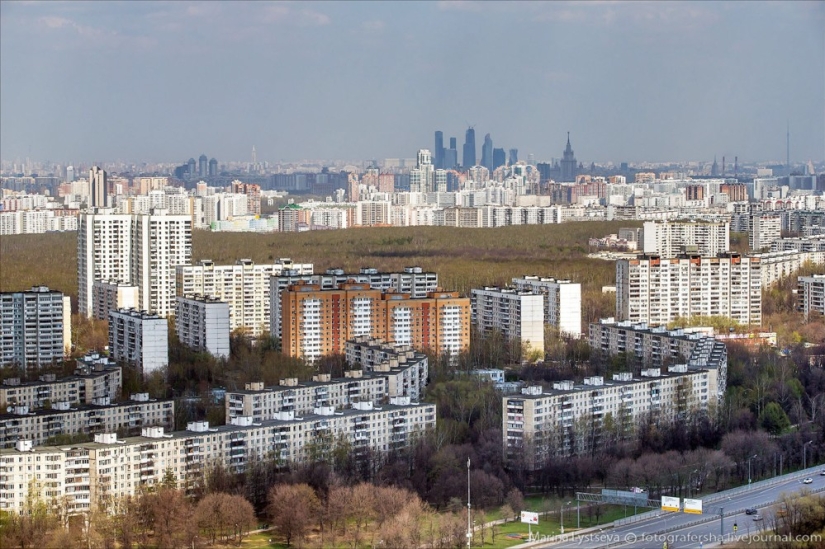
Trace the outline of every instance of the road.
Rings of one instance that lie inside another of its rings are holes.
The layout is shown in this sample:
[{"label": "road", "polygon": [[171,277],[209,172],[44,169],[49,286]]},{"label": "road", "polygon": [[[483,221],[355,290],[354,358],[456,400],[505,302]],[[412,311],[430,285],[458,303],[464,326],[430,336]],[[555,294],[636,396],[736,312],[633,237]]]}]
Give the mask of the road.
[{"label": "road", "polygon": [[[703,515],[680,513],[666,513],[654,518],[583,533],[579,536],[559,539],[551,538],[542,543],[529,544],[531,548],[551,547],[555,549],[576,548],[615,548],[662,549],[666,540],[668,549],[698,548],[718,545],[722,540],[729,541],[738,536],[752,534],[764,528],[764,522],[758,523],[744,513],[746,508],[765,510],[784,493],[800,491],[804,488],[813,491],[825,491],[825,476],[820,476],[818,468],[807,473],[813,480],[812,484],[804,485],[798,473],[779,477],[776,484],[766,487],[754,486],[753,490],[730,495],[710,502],[704,500],[713,499],[713,494],[703,498]],[[720,531],[719,513],[724,508],[724,531]],[[734,524],[739,527],[734,534]]]}]

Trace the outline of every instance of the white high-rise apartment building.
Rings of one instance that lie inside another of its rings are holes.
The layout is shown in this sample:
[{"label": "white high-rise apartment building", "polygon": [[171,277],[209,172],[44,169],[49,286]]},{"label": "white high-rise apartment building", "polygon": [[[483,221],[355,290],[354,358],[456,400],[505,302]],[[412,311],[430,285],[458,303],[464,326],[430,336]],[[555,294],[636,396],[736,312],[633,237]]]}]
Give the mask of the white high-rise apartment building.
[{"label": "white high-rise apartment building", "polygon": [[165,317],[174,313],[175,305],[175,269],[177,265],[183,265],[191,263],[192,243],[191,217],[183,215],[167,215],[166,210],[155,210],[153,214],[133,216],[132,274],[131,282],[139,288],[140,309]]},{"label": "white high-rise apartment building", "polygon": [[491,287],[471,290],[471,317],[473,325],[483,334],[498,329],[507,340],[516,340],[522,344],[524,358],[535,353],[540,359],[544,359],[544,295],[540,293],[527,292],[514,289]]},{"label": "white high-rise apartment building", "polygon": [[730,224],[726,222],[682,221],[667,221],[661,222],[649,221],[644,223],[642,237],[644,253],[657,254],[664,258],[672,258],[684,252],[685,247],[696,247],[694,251],[700,255],[716,255],[729,252],[730,230]]},{"label": "white high-rise apartment building", "polygon": [[687,318],[693,316],[720,316],[729,317],[744,325],[761,325],[761,294],[762,284],[760,259],[755,257],[744,257],[734,252],[711,257],[684,255],[669,259],[653,255],[640,256],[634,259],[621,259],[616,262],[616,319],[659,325],[666,324],[680,317]]},{"label": "white high-rise apartment building", "polygon": [[764,249],[770,249],[772,243],[781,238],[781,214],[778,212],[760,212],[751,214],[748,216],[748,238],[750,250],[758,251]]},{"label": "white high-rise apartment building", "polygon": [[213,298],[196,295],[191,296],[180,296],[176,298],[175,324],[178,337],[181,343],[194,349],[208,352],[214,356],[224,358],[228,357],[230,352],[229,343],[229,304]]},{"label": "white high-rise apartment building", "polygon": [[816,274],[806,277],[798,277],[798,297],[799,303],[798,310],[803,313],[807,320],[811,312],[817,313],[820,315],[825,315],[825,274]]},{"label": "white high-rise apartment building", "polygon": [[271,289],[270,277],[279,276],[286,271],[298,269],[302,273],[312,274],[313,264],[294,264],[291,259],[282,258],[272,264],[256,265],[251,259],[240,259],[233,265],[216,265],[210,260],[202,260],[196,265],[177,265],[176,270],[176,294],[180,296],[196,294],[212,297],[229,303],[230,330],[243,329],[248,336],[257,337],[270,328]]},{"label": "white high-rise apartment building", "polygon": [[134,365],[145,375],[168,365],[168,324],[166,319],[159,316],[132,309],[117,309],[109,312],[109,344],[110,354],[115,360],[124,361]]},{"label": "white high-rise apartment building", "polygon": [[544,322],[554,327],[563,335],[575,338],[581,337],[581,284],[572,282],[568,280],[563,280],[533,276],[523,276],[525,277],[512,279],[513,286],[520,291],[529,291],[543,294],[545,307]]},{"label": "white high-rise apartment building", "polygon": [[132,215],[116,214],[110,209],[99,209],[91,213],[81,213],[78,234],[78,298],[79,312],[90,318],[94,313],[93,287],[96,280],[105,281],[115,280],[137,286],[139,299],[138,308],[164,317],[174,312],[175,283],[175,267],[180,264],[188,264],[191,260],[191,217],[184,215],[167,215],[167,210],[155,210],[150,214],[138,214]]},{"label": "white high-rise apartment building", "polygon": [[131,227],[132,215],[115,214],[113,210],[97,210],[96,213],[81,213],[78,225],[78,305],[79,313],[88,317],[93,316],[93,288],[95,280],[104,280],[130,281],[131,276],[132,238]]},{"label": "white high-rise apartment building", "polygon": [[27,291],[0,293],[0,365],[41,366],[62,361],[70,349],[71,343],[71,311],[69,297],[43,286],[36,286]]}]

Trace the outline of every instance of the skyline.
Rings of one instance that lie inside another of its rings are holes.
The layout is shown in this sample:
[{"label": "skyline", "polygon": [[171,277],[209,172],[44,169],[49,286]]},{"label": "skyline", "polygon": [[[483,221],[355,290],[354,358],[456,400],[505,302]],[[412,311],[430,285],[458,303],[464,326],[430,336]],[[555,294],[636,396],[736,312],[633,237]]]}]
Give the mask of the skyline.
[{"label": "skyline", "polygon": [[519,158],[560,158],[568,130],[579,162],[693,161],[738,156],[740,162],[785,161],[786,127],[790,125],[792,163],[825,160],[825,4],[818,2],[768,3],[650,3],[616,2],[494,3],[465,1],[421,3],[236,3],[136,2],[127,4],[3,2],[0,7],[0,158],[7,161],[28,157],[64,162],[75,159],[181,162],[202,152],[220,159],[248,159],[255,144],[259,160],[411,158],[419,148],[432,148],[434,130],[461,143],[468,124],[476,126],[477,156],[481,157],[479,138],[490,132],[495,147],[519,148]]}]

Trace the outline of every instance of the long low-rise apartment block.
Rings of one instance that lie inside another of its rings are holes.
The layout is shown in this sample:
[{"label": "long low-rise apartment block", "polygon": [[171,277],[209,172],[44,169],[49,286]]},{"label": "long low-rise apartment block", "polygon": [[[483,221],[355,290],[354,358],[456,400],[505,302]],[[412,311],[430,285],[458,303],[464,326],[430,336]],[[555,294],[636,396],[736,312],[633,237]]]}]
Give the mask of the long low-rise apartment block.
[{"label": "long low-rise apartment block", "polygon": [[817,265],[825,264],[825,248],[818,250],[811,251],[785,250],[751,255],[760,261],[761,276],[761,280],[763,288],[771,286],[787,276],[791,276],[807,263],[811,263]]},{"label": "long low-rise apartment block", "polygon": [[417,402],[423,395],[428,375],[428,356],[405,347],[389,345],[380,340],[364,337],[347,343],[347,361],[353,368],[360,365],[362,369],[346,370],[344,378],[331,378],[329,374],[316,374],[311,381],[299,381],[295,378],[282,379],[279,386],[265,387],[262,382],[247,383],[243,391],[227,391],[225,396],[226,418],[249,416],[255,421],[271,419],[282,412],[292,412],[299,415],[311,413],[314,408],[329,407],[339,410],[348,408],[359,402],[370,402],[377,406],[397,397],[407,397]]},{"label": "long low-rise apartment block", "polygon": [[503,397],[503,449],[508,463],[513,466],[519,463],[531,471],[539,468],[551,458],[593,452],[609,439],[620,440],[632,436],[640,422],[645,420],[669,422],[697,411],[706,410],[718,401],[718,371],[692,368],[684,364],[668,367],[666,374],[659,368],[641,369],[641,376],[627,372],[613,375],[612,381],[606,381],[600,376],[586,378],[580,385],[571,380],[555,382],[551,390],[533,386],[522,389],[522,394]]},{"label": "long low-rise apartment block", "polygon": [[206,422],[191,422],[186,431],[167,432],[161,427],[142,428],[141,436],[122,439],[111,433],[95,434],[95,442],[57,447],[33,447],[31,441],[19,440],[13,448],[0,450],[0,510],[22,513],[31,490],[37,490],[43,497],[63,500],[70,515],[88,512],[102,502],[136,494],[139,490],[161,483],[168,472],[173,474],[179,487],[191,491],[203,485],[206,471],[212,466],[221,465],[234,472],[241,472],[256,460],[274,458],[284,463],[306,461],[311,447],[313,452],[330,452],[338,442],[346,441],[353,455],[360,455],[368,450],[383,453],[408,447],[421,434],[435,427],[436,407],[432,404],[417,404],[404,397],[397,397],[388,404],[377,407],[368,402],[357,403],[350,409],[338,411],[331,407],[322,407],[302,416],[289,412],[282,412],[278,418],[259,422],[249,417],[233,418],[228,425],[212,427]]},{"label": "long low-rise apartment block", "polygon": [[146,393],[132,395],[132,400],[113,404],[107,396],[94,399],[93,404],[72,406],[67,401],[53,403],[51,408],[33,410],[26,406],[12,406],[8,412],[0,415],[0,447],[13,447],[18,440],[29,440],[35,445],[44,444],[48,439],[59,435],[92,434],[125,430],[132,432],[146,426],[161,426],[171,429],[174,424],[174,401],[170,399],[159,400],[149,399]]},{"label": "long low-rise apartment block", "polygon": [[646,323],[616,322],[611,319],[606,319],[598,323],[591,323],[589,329],[589,341],[591,348],[610,356],[624,353],[635,359],[642,368],[662,368],[669,364],[687,363],[690,368],[717,371],[717,398],[721,401],[726,390],[727,366],[727,348],[723,342],[702,332],[687,329],[668,330],[663,327],[650,328]]},{"label": "long low-rise apartment block", "polygon": [[74,375],[58,379],[55,374],[43,374],[35,381],[21,382],[20,378],[6,378],[0,386],[0,410],[4,410],[9,406],[25,406],[31,409],[39,408],[53,402],[67,402],[71,405],[84,404],[92,404],[94,399],[107,397],[113,400],[119,396],[122,385],[122,369],[113,361],[96,353],[91,353],[77,360],[77,366]]}]

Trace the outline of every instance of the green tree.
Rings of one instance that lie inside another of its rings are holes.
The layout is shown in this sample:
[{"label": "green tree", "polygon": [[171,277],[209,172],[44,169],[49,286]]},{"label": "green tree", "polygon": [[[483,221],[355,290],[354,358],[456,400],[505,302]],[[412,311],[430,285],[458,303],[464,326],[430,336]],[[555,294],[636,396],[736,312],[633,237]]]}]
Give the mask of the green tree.
[{"label": "green tree", "polygon": [[770,402],[765,407],[759,417],[759,423],[768,432],[775,435],[780,434],[786,430],[790,425],[790,421],[787,415],[777,402]]}]

